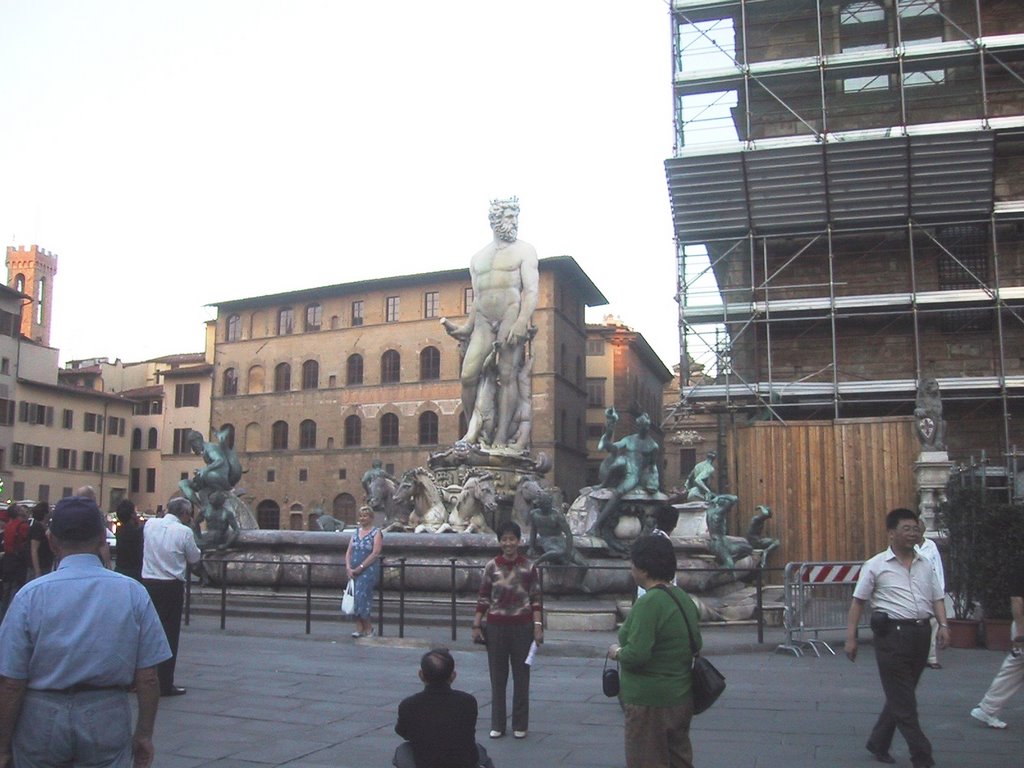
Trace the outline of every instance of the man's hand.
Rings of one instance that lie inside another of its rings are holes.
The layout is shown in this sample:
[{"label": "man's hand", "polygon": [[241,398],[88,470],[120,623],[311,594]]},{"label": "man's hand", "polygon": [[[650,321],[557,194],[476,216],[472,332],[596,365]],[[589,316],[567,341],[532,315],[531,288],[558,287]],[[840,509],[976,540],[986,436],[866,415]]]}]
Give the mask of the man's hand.
[{"label": "man's hand", "polygon": [[845,643],[844,648],[845,654],[851,662],[855,662],[857,657],[858,645],[857,639],[855,638],[848,638]]},{"label": "man's hand", "polygon": [[943,649],[947,648],[949,644],[950,634],[948,627],[939,627],[936,637],[936,644],[938,649]]},{"label": "man's hand", "polygon": [[152,764],[155,750],[151,737],[136,734],[133,738],[132,750],[133,754],[133,768],[149,768]]},{"label": "man's hand", "polygon": [[527,336],[527,322],[524,320],[517,320],[512,326],[505,340],[506,345],[513,346],[517,346],[523,343]]}]

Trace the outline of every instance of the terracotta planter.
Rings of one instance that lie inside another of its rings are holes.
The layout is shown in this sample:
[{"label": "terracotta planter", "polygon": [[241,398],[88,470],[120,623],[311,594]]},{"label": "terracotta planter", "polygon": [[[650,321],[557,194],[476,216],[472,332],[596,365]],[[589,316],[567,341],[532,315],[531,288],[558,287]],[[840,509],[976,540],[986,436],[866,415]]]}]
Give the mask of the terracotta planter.
[{"label": "terracotta planter", "polygon": [[1011,647],[1011,620],[1007,619],[985,619],[984,624],[985,647],[990,650],[1009,651]]},{"label": "terracotta planter", "polygon": [[976,648],[978,645],[978,630],[980,622],[972,619],[965,620],[961,619],[948,619],[947,622],[949,626],[950,634],[950,647],[955,648]]}]

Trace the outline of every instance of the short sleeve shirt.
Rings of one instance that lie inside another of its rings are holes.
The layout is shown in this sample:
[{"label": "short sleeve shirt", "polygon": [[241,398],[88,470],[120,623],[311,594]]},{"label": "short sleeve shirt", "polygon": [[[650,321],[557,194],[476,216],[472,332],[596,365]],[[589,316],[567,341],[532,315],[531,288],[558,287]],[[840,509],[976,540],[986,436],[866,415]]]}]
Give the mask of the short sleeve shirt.
[{"label": "short sleeve shirt", "polygon": [[63,558],[57,570],[30,582],[17,593],[0,628],[0,676],[27,681],[27,688],[34,690],[59,690],[82,684],[104,687],[130,685],[137,669],[152,667],[171,657],[169,646],[153,605],[144,587],[132,578],[106,570],[97,556],[90,554],[75,554]]},{"label": "short sleeve shirt", "polygon": [[909,569],[903,566],[890,547],[866,561],[862,568],[854,593],[855,598],[871,602],[872,610],[883,611],[894,619],[923,619],[933,616],[933,603],[943,598],[943,593],[936,573],[929,560],[916,552]]}]

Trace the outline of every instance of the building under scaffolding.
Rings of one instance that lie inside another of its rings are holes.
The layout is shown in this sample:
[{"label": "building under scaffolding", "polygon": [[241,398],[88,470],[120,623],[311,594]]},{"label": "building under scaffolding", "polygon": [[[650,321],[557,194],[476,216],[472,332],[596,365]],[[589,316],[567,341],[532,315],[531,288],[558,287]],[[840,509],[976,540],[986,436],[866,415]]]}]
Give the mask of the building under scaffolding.
[{"label": "building under scaffolding", "polygon": [[918,379],[934,376],[940,382],[951,458],[963,460],[982,451],[998,463],[1009,462],[1024,439],[1014,419],[1024,413],[1024,15],[1016,0],[672,0],[676,148],[666,166],[678,247],[681,359],[703,361],[711,380],[684,383],[682,405],[780,421],[912,415]]}]

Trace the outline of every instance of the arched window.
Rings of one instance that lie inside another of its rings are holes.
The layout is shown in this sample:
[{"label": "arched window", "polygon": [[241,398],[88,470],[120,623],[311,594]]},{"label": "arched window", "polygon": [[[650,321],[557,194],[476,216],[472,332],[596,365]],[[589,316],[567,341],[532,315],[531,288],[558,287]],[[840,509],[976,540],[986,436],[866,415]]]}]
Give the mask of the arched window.
[{"label": "arched window", "polygon": [[25,293],[25,284],[26,280],[24,274],[18,273],[15,278],[15,282],[14,286],[15,290],[21,293]]},{"label": "arched window", "polygon": [[344,426],[344,447],[353,447],[361,445],[361,420],[359,416],[351,415],[345,419]]},{"label": "arched window", "polygon": [[399,443],[399,423],[398,416],[393,413],[385,413],[380,420],[380,446],[397,446]]},{"label": "arched window", "polygon": [[426,411],[419,416],[419,445],[436,445],[438,442],[438,418],[437,414],[431,411]]},{"label": "arched window", "polygon": [[357,354],[353,354],[348,357],[346,369],[347,373],[346,378],[347,385],[361,385],[363,382],[363,359],[361,355]]},{"label": "arched window", "polygon": [[302,389],[317,389],[319,384],[319,363],[315,360],[306,360],[302,366]]},{"label": "arched window", "polygon": [[350,493],[341,493],[336,496],[332,503],[332,516],[347,523],[356,523],[357,503],[355,498]]},{"label": "arched window", "polygon": [[307,332],[320,330],[322,322],[322,306],[318,303],[314,303],[306,306],[305,313],[305,329]]},{"label": "arched window", "polygon": [[288,450],[288,425],[286,421],[280,420],[273,423],[272,428],[272,450]]},{"label": "arched window", "polygon": [[420,379],[425,381],[430,380],[436,380],[440,379],[440,352],[436,347],[428,346],[423,349],[420,354]]},{"label": "arched window", "polygon": [[131,445],[131,450],[140,450],[142,447],[142,430],[139,428],[134,428],[132,432]]},{"label": "arched window", "polygon": [[237,314],[228,316],[226,328],[226,341],[231,342],[241,340],[241,317]]},{"label": "arched window", "polygon": [[238,377],[236,369],[232,367],[225,370],[223,376],[222,393],[226,396],[236,395],[238,391]]},{"label": "arched window", "polygon": [[299,449],[311,450],[316,448],[317,430],[317,426],[315,421],[307,419],[300,422],[300,440]]},{"label": "arched window", "polygon": [[257,523],[260,529],[271,530],[277,530],[280,526],[280,507],[275,501],[267,499],[260,502],[257,506],[256,511]]},{"label": "arched window", "polygon": [[156,427],[151,427],[148,432],[148,436],[147,449],[158,449],[158,431]]},{"label": "arched window", "polygon": [[400,382],[400,354],[395,350],[386,350],[381,357],[381,384],[396,383]]},{"label": "arched window", "polygon": [[278,319],[278,335],[289,335],[293,333],[294,327],[294,312],[292,307],[287,307],[279,310]]},{"label": "arched window", "polygon": [[274,386],[274,392],[290,391],[290,365],[287,363],[280,363],[275,367]]},{"label": "arched window", "polygon": [[244,436],[244,445],[243,450],[250,452],[257,452],[263,450],[262,437],[262,426],[256,422],[252,422],[246,425]]},{"label": "arched window", "polygon": [[263,366],[256,365],[249,368],[247,379],[247,394],[259,394],[264,392],[265,375]]}]

